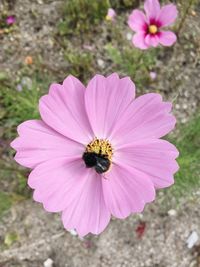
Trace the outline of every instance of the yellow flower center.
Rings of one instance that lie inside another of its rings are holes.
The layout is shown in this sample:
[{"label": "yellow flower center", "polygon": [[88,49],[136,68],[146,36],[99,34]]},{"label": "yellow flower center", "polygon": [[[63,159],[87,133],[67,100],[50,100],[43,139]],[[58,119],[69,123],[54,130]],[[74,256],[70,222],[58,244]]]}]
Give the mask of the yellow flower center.
[{"label": "yellow flower center", "polygon": [[111,17],[107,15],[105,18],[107,21],[111,21],[113,19]]},{"label": "yellow flower center", "polygon": [[156,34],[158,31],[158,27],[155,25],[150,25],[149,28],[149,33],[154,34]]},{"label": "yellow flower center", "polygon": [[111,145],[108,140],[100,139],[95,138],[93,141],[88,144],[86,148],[86,152],[91,153],[95,153],[99,155],[104,156],[110,160],[111,161],[113,153],[113,150]]}]

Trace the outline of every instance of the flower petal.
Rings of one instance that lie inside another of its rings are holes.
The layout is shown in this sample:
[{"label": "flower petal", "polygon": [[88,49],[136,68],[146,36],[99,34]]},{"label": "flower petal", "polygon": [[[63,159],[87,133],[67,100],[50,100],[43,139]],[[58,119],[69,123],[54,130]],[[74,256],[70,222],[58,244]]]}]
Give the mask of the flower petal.
[{"label": "flower petal", "polygon": [[64,157],[67,159],[71,160],[74,158],[80,158],[84,150],[84,146],[79,143],[73,141],[69,139],[55,131],[43,122],[40,120],[31,120],[23,123],[18,126],[18,132],[19,136],[11,143],[11,147],[13,147],[17,152],[15,156],[15,160],[20,164],[26,167],[33,168],[39,164],[45,161],[50,160],[53,158]]},{"label": "flower petal", "polygon": [[123,164],[123,166],[130,166],[140,171],[145,173],[152,181],[156,189],[157,188],[162,188],[170,186],[174,183],[173,175],[179,168],[177,163],[175,159],[178,157],[178,152],[175,146],[168,142],[164,140],[154,139],[148,140],[143,140],[132,143],[125,146],[121,148],[115,152],[115,162]]},{"label": "flower petal", "polygon": [[47,124],[55,130],[67,137],[71,139],[84,144],[89,142],[93,138],[93,134],[90,127],[85,110],[84,101],[85,88],[78,79],[70,75],[64,80],[63,85],[55,84],[51,85],[48,95],[43,96],[40,100],[39,108],[41,116],[45,123]]},{"label": "flower petal", "polygon": [[132,14],[129,16],[128,23],[129,27],[134,31],[138,32],[139,31],[143,31],[145,32],[147,28],[147,25],[146,18],[143,12],[138,10],[133,10]]},{"label": "flower petal", "polygon": [[113,140],[116,146],[120,146],[122,144],[127,144],[132,142],[138,140],[149,138],[160,138],[168,133],[174,128],[176,121],[175,117],[169,113],[172,105],[169,103],[162,102],[162,98],[160,94],[151,93],[150,94],[146,94],[135,99],[129,106],[126,110],[118,123],[113,130],[110,140]]},{"label": "flower petal", "polygon": [[175,34],[173,32],[169,31],[162,31],[161,33],[160,31],[159,38],[159,42],[164,46],[171,46],[176,42],[177,38]]},{"label": "flower petal", "polygon": [[118,165],[113,164],[112,169],[107,173],[105,173],[105,179],[102,180],[104,197],[107,206],[112,215],[118,218],[125,218],[133,212],[142,212],[145,204],[154,200],[155,196],[155,190],[153,184],[147,175],[139,171],[128,166],[122,167]]},{"label": "flower petal", "polygon": [[178,12],[176,6],[173,4],[170,4],[163,6],[161,9],[160,13],[158,17],[158,20],[161,26],[168,26],[175,22],[176,18],[177,18]]},{"label": "flower petal", "polygon": [[109,222],[110,218],[110,213],[105,205],[102,189],[102,177],[92,169],[87,169],[82,159],[69,162],[64,158],[59,158],[40,164],[33,170],[29,176],[28,183],[31,188],[35,189],[33,197],[36,202],[41,202],[46,210],[50,212],[58,212],[63,211],[62,217],[65,228],[69,230],[71,229],[75,229],[81,237],[90,232],[94,234],[98,234],[103,231]]},{"label": "flower petal", "polygon": [[88,174],[87,177],[81,177],[85,180],[84,184],[80,190],[75,187],[71,192],[69,197],[73,196],[73,203],[72,200],[62,214],[62,218],[64,226],[67,230],[74,229],[77,231],[80,236],[84,236],[88,234],[88,233],[99,234],[105,229],[108,224],[110,220],[110,213],[106,207],[103,195],[102,186],[102,177],[98,174],[93,171],[95,170],[88,170]]},{"label": "flower petal", "polygon": [[84,180],[82,178],[85,174],[86,169],[82,160],[81,159],[69,161],[64,158],[57,158],[59,159],[54,159],[43,163],[37,166],[30,174],[28,179],[28,183],[31,188],[35,189],[33,197],[35,201],[43,203],[44,207],[47,211],[53,212],[57,212],[61,211],[65,209],[69,202],[69,195],[71,190],[75,187],[79,188],[83,184]]},{"label": "flower petal", "polygon": [[158,0],[146,0],[144,4],[144,8],[147,16],[149,19],[150,22],[153,18],[155,21],[158,16],[160,12],[160,4]]},{"label": "flower petal", "polygon": [[106,207],[105,204],[102,191],[102,186],[101,177],[92,170],[86,168],[82,160],[68,162],[64,159],[59,159],[46,162],[40,165],[33,170],[29,176],[28,183],[31,188],[35,189],[33,197],[35,201],[42,203],[45,209],[50,212],[58,212],[63,211],[62,218],[64,226],[68,230],[75,229],[81,237],[90,232],[94,234],[98,234],[103,231],[109,222],[110,218],[110,213]]},{"label": "flower petal", "polygon": [[85,100],[86,110],[94,133],[97,138],[108,138],[113,126],[130,103],[134,99],[135,95],[135,86],[133,82],[127,77],[120,80],[117,74],[113,74],[106,78],[100,75],[96,75],[89,83],[85,95]]},{"label": "flower petal", "polygon": [[149,48],[149,44],[148,46],[145,42],[145,38],[146,34],[142,32],[138,32],[140,33],[136,33],[133,37],[132,41],[135,47],[139,48],[144,50]]},{"label": "flower petal", "polygon": [[157,35],[155,34],[156,35],[147,34],[147,36],[145,38],[145,43],[149,46],[157,47],[159,44],[159,39]]}]

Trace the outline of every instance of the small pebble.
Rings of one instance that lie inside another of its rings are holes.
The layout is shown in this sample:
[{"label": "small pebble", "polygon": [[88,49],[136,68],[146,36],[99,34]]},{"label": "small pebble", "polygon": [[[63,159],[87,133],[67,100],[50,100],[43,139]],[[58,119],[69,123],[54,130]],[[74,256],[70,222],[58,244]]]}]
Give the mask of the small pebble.
[{"label": "small pebble", "polygon": [[171,216],[176,216],[177,213],[176,210],[172,209],[168,211],[168,215]]},{"label": "small pebble", "polygon": [[187,121],[187,119],[186,118],[182,118],[181,121],[181,123],[185,124]]},{"label": "small pebble", "polygon": [[71,234],[71,235],[76,236],[77,236],[77,234],[76,230],[73,229],[69,231]]},{"label": "small pebble", "polygon": [[196,107],[197,103],[196,105],[196,102],[193,102],[192,105],[194,107]]},{"label": "small pebble", "polygon": [[99,67],[104,68],[105,66],[105,62],[101,59],[97,59],[97,65],[98,63]]},{"label": "small pebble", "polygon": [[133,35],[131,33],[127,33],[126,36],[127,40],[131,41],[129,40],[131,40]]},{"label": "small pebble", "polygon": [[49,258],[44,262],[44,265],[42,266],[47,267],[53,267],[53,260]]},{"label": "small pebble", "polygon": [[188,108],[187,104],[183,104],[183,109],[187,109]]},{"label": "small pebble", "polygon": [[194,247],[194,246],[197,242],[199,239],[199,237],[196,231],[193,231],[188,238],[186,242],[187,243],[187,247],[190,249]]},{"label": "small pebble", "polygon": [[196,12],[193,10],[192,9],[191,14],[194,16],[196,16]]},{"label": "small pebble", "polygon": [[143,214],[141,213],[139,213],[138,216],[140,219],[143,219]]}]

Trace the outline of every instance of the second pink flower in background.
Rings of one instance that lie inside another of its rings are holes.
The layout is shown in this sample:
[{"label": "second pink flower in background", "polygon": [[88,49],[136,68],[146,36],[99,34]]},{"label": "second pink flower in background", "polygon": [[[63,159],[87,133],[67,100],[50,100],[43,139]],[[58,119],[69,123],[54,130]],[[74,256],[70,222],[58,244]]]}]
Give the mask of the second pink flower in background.
[{"label": "second pink flower in background", "polygon": [[173,4],[164,5],[162,8],[158,0],[145,0],[144,7],[145,13],[137,9],[133,10],[132,14],[130,15],[128,20],[128,24],[131,29],[136,32],[132,39],[133,45],[141,49],[147,49],[151,47],[156,47],[160,44],[164,46],[172,46],[176,42],[177,38],[175,34],[171,31],[164,31],[163,28],[170,25],[175,22],[178,12],[176,6]]}]

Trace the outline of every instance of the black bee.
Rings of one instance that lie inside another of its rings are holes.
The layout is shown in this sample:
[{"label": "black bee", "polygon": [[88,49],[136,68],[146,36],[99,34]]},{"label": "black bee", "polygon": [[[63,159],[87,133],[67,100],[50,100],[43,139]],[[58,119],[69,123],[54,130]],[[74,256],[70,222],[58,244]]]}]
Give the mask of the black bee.
[{"label": "black bee", "polygon": [[97,173],[101,174],[105,172],[109,169],[110,165],[111,164],[109,159],[108,159],[106,155],[97,154],[92,152],[85,152],[82,157],[84,161],[87,168],[93,168],[95,169]]}]

